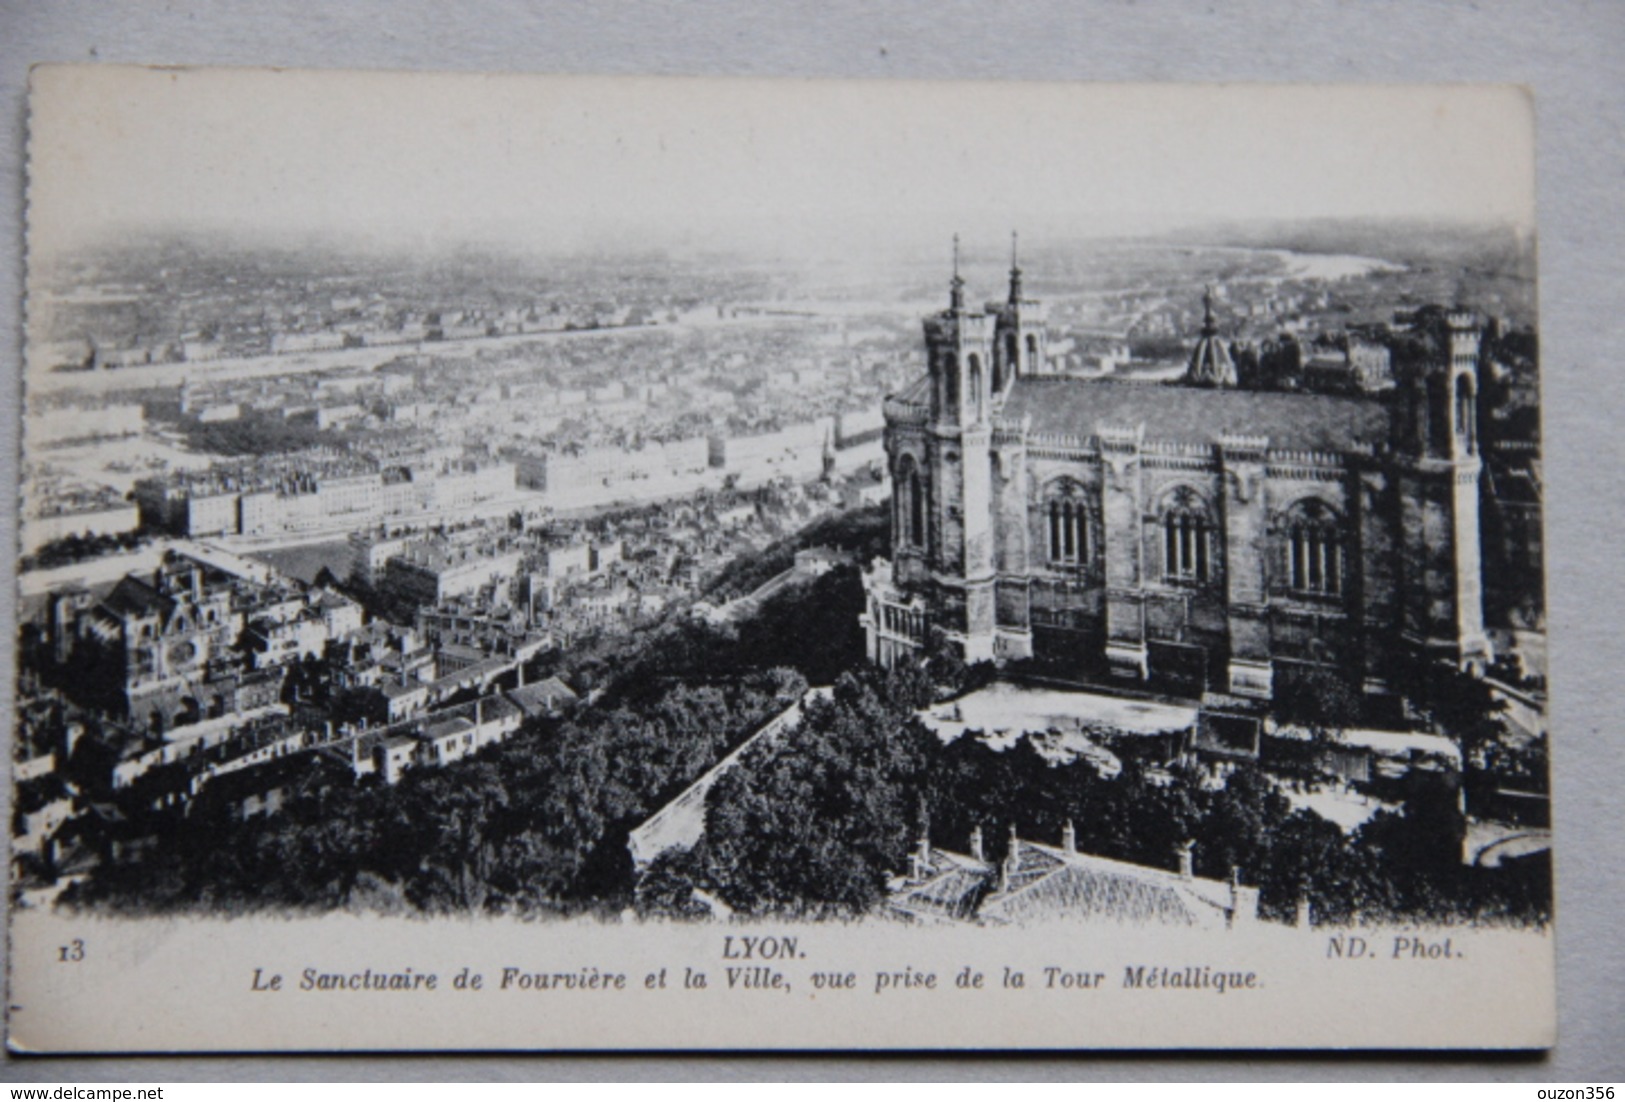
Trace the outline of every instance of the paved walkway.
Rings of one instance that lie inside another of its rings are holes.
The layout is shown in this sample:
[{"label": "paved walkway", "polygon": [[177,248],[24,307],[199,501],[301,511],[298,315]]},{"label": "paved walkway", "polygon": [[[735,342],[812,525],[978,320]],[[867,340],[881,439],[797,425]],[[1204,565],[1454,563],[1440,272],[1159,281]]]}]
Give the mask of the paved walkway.
[{"label": "paved walkway", "polygon": [[1469,825],[1466,846],[1472,864],[1486,868],[1499,868],[1504,861],[1528,856],[1551,849],[1551,835],[1549,830],[1541,828],[1526,828],[1512,825],[1472,821]]},{"label": "paved walkway", "polygon": [[1000,681],[955,700],[935,705],[922,712],[921,719],[947,742],[968,730],[978,729],[993,737],[995,744],[1013,742],[1025,733],[1057,730],[1065,733],[1096,725],[1111,727],[1129,734],[1150,734],[1187,729],[1196,722],[1197,708],[1085,692],[1042,688]]}]

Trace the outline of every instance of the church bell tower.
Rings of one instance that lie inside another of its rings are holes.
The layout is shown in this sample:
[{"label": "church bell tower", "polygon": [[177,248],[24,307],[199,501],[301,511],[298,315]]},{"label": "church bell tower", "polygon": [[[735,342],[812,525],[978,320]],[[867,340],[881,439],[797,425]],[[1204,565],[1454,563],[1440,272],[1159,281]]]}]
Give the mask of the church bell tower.
[{"label": "church bell tower", "polygon": [[937,511],[928,556],[939,594],[937,623],[970,662],[992,658],[995,614],[995,570],[993,557],[991,423],[995,395],[989,363],[990,319],[986,313],[966,308],[957,234],[948,309],[925,320],[924,331],[931,385],[931,412],[927,441],[933,486],[940,488],[932,502]]},{"label": "church bell tower", "polygon": [[997,318],[993,340],[993,391],[1002,396],[1017,376],[1043,374],[1047,369],[1045,319],[1042,304],[1025,296],[1022,270],[1019,265],[1017,234],[1012,231],[1008,297],[1004,303],[988,303],[988,312]]},{"label": "church bell tower", "polygon": [[1424,652],[1450,661],[1464,669],[1483,670],[1494,658],[1484,626],[1479,505],[1482,467],[1478,420],[1480,334],[1475,316],[1456,309],[1430,317],[1439,355],[1408,380],[1414,414],[1405,421],[1411,457],[1401,478],[1407,486],[1403,533],[1405,545],[1405,632]]}]

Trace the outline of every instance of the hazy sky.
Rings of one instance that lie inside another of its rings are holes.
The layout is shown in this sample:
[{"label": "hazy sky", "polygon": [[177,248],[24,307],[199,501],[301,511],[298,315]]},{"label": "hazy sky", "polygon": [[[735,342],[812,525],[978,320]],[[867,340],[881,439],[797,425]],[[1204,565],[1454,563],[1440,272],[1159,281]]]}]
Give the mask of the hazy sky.
[{"label": "hazy sky", "polygon": [[1018,225],[1026,236],[1155,230],[1206,219],[1395,216],[1533,223],[1532,107],[1518,88],[1458,86],[1149,86],[500,77],[219,70],[172,71],[90,66],[36,70],[31,118],[30,245],[43,254],[130,228],[220,228],[269,234],[369,235],[409,245],[499,238],[529,247],[575,249],[604,241],[658,246],[761,245],[787,252],[919,244],[954,231],[990,245]]}]

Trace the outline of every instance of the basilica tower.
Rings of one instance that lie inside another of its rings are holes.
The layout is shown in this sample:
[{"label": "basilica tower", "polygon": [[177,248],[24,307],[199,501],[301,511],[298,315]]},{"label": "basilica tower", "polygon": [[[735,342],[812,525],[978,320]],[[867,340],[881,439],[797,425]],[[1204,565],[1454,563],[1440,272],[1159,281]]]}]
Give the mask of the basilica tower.
[{"label": "basilica tower", "polygon": [[938,593],[936,624],[962,652],[968,662],[992,658],[995,614],[995,571],[992,524],[991,420],[996,396],[990,370],[991,320],[986,313],[966,309],[956,236],[949,308],[924,320],[924,332],[930,382],[931,406],[925,444],[933,494],[933,514],[926,559]]},{"label": "basilica tower", "polygon": [[1445,658],[1465,669],[1483,670],[1494,656],[1484,629],[1479,504],[1482,466],[1478,420],[1480,336],[1476,319],[1469,311],[1434,311],[1418,318],[1418,326],[1431,337],[1434,353],[1425,365],[1415,366],[1404,383],[1407,415],[1400,419],[1402,449],[1409,455],[1399,474],[1401,486],[1405,636],[1425,653]]},{"label": "basilica tower", "polygon": [[1008,296],[1004,303],[988,303],[987,312],[996,318],[992,342],[993,390],[1002,396],[1006,391],[1017,376],[1041,374],[1046,370],[1047,358],[1045,319],[1042,304],[1025,296],[1017,249],[1018,237],[1012,232]]}]

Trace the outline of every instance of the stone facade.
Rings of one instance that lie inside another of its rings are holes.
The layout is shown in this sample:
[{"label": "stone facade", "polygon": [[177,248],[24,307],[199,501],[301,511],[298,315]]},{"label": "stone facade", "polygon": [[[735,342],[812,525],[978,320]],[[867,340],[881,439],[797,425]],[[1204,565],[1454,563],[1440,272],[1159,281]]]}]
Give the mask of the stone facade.
[{"label": "stone facade", "polygon": [[886,402],[886,453],[893,490],[892,556],[866,570],[865,627],[871,659],[885,665],[926,648],[936,632],[968,661],[1030,659],[1076,676],[1164,679],[1182,688],[1269,699],[1283,670],[1335,669],[1368,691],[1381,692],[1388,663],[1402,654],[1435,654],[1467,667],[1487,664],[1479,564],[1476,328],[1472,316],[1432,312],[1442,356],[1406,371],[1387,396],[1244,391],[1212,371],[1223,362],[1210,314],[1184,386],[1055,375],[1047,361],[1042,309],[1022,294],[1020,269],[1013,268],[1007,301],[969,310],[956,272],[948,309],[925,320],[928,375]]},{"label": "stone facade", "polygon": [[[234,608],[229,591],[207,585],[201,565],[171,553],[150,580],[131,574],[122,579],[102,601],[74,615],[73,658],[88,683],[87,698],[98,700],[116,714],[126,715],[157,731],[166,730],[187,713],[199,719],[222,715],[236,709],[237,682],[226,671],[233,664],[231,650],[244,625],[241,613]],[[56,618],[67,621],[67,610]]]}]

